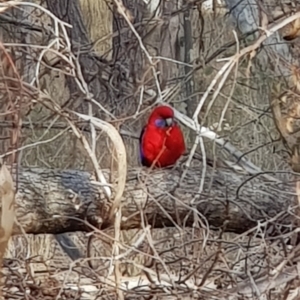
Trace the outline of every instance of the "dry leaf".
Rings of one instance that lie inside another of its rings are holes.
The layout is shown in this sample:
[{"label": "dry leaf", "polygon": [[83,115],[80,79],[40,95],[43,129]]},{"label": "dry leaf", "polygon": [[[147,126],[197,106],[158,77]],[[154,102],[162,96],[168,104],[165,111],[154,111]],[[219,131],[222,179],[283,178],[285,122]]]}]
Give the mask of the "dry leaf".
[{"label": "dry leaf", "polygon": [[[10,237],[12,233],[15,217],[14,205],[15,195],[13,180],[11,175],[7,168],[3,163],[2,158],[0,161],[0,188],[1,210],[1,215],[0,238],[0,263],[2,267],[2,262],[8,243]],[[0,296],[1,296],[2,291],[1,289]]]},{"label": "dry leaf", "polygon": [[15,218],[14,205],[15,194],[13,180],[11,175],[6,166],[1,162],[0,173],[0,187],[1,209],[1,215],[0,238],[0,259],[2,258],[6,248],[7,243],[12,233]]},{"label": "dry leaf", "polygon": [[294,40],[296,38],[300,36],[300,19],[296,19],[296,20],[290,23],[284,27],[283,28],[281,31],[282,34],[284,39],[288,41]]}]

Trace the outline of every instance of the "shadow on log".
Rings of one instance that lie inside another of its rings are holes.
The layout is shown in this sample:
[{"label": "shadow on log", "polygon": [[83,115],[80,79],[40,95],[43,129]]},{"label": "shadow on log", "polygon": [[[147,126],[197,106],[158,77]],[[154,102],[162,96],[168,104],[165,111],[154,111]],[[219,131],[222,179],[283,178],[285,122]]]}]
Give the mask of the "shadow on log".
[{"label": "shadow on log", "polygon": [[[183,170],[179,167],[155,170],[140,168],[133,169],[128,171],[126,188],[122,201],[122,229],[137,228],[142,227],[142,221],[156,228],[168,226],[193,226],[195,221],[199,221],[201,226],[209,226],[213,229],[222,227],[224,231],[240,233],[244,232],[258,225],[268,225],[269,234],[277,234],[282,233],[284,228],[290,229],[293,220],[291,207],[295,204],[295,182],[282,182],[265,179],[263,174],[252,177],[235,173],[231,168],[213,168],[208,165],[204,185],[203,192],[199,193],[202,174],[202,167],[200,161],[194,161],[194,166],[186,171],[186,176],[182,178]],[[15,226],[14,234],[18,234],[23,230],[28,233],[59,233],[75,231],[86,231],[93,230],[93,226],[102,229],[113,225],[107,220],[109,208],[104,194],[101,187],[94,180],[93,175],[87,172],[76,170],[60,170],[33,168],[20,168],[18,172],[18,191],[16,199],[16,212],[19,225]],[[109,172],[105,170],[105,174],[109,179]]]}]

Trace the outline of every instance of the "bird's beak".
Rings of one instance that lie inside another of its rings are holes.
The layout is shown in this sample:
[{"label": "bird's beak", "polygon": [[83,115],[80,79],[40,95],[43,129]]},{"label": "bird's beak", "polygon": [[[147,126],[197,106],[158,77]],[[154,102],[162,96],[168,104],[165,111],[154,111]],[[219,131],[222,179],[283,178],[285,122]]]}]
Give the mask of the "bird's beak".
[{"label": "bird's beak", "polygon": [[171,127],[169,126],[173,125],[173,118],[169,118],[165,119],[165,121],[168,127]]}]

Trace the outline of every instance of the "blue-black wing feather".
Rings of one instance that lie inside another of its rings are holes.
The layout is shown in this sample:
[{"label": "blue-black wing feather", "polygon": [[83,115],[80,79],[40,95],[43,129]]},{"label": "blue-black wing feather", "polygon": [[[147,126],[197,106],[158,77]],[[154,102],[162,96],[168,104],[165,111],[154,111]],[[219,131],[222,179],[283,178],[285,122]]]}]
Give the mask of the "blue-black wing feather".
[{"label": "blue-black wing feather", "polygon": [[140,154],[139,152],[140,156],[140,160],[143,166],[149,166],[149,164],[147,160],[145,158],[143,153],[142,144],[144,134],[146,127],[145,125],[142,130],[139,138]]}]

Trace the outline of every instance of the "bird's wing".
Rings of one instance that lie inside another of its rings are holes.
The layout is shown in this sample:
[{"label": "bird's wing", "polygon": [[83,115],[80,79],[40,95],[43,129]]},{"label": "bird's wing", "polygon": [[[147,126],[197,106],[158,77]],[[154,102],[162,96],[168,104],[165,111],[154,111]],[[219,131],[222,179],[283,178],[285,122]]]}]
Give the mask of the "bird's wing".
[{"label": "bird's wing", "polygon": [[146,129],[145,125],[142,130],[139,138],[140,152],[140,157],[142,160],[143,154],[142,147],[143,139],[145,131],[145,127]]},{"label": "bird's wing", "polygon": [[150,126],[146,126],[143,130],[141,134],[140,143],[140,152],[141,156],[142,164],[148,166],[152,164],[157,158],[163,146],[164,140],[164,133],[160,132],[162,130],[155,127]]}]

